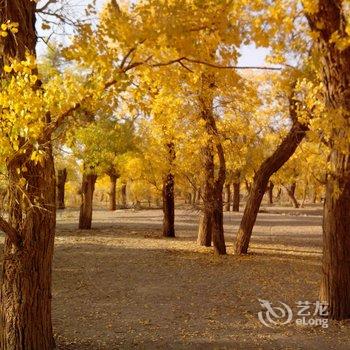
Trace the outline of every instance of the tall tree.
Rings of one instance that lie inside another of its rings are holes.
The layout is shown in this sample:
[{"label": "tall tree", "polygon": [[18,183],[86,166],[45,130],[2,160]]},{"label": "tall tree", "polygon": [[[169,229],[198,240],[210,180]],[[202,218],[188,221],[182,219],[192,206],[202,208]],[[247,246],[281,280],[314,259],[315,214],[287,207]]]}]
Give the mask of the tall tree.
[{"label": "tall tree", "polygon": [[350,254],[350,180],[349,176],[350,168],[350,150],[348,141],[344,143],[344,139],[348,139],[349,132],[350,104],[350,65],[349,10],[347,1],[319,0],[315,6],[311,7],[309,1],[304,2],[306,15],[311,28],[316,34],[316,48],[321,59],[321,72],[325,89],[326,101],[329,112],[324,117],[337,121],[330,130],[331,150],[330,160],[331,170],[327,175],[326,196],[323,221],[323,272],[320,299],[329,303],[330,317],[338,320],[350,317],[350,264],[348,258]]},{"label": "tall tree", "polygon": [[309,129],[308,125],[300,121],[299,121],[297,112],[298,108],[298,103],[294,96],[294,90],[289,98],[289,114],[293,124],[290,130],[283,140],[273,153],[260,166],[254,176],[254,180],[250,191],[238,232],[236,240],[235,249],[235,254],[246,254],[248,250],[250,240],[252,232],[259,210],[263,197],[265,193],[271,176],[276,172],[289,160],[296,150],[299,145],[305,137],[306,133]]},{"label": "tall tree", "polygon": [[[50,132],[44,132],[38,141],[42,156],[39,162],[33,155],[32,150],[27,148],[22,152],[13,153],[7,160],[7,166],[10,188],[9,207],[9,223],[0,218],[0,227],[6,234],[4,253],[3,274],[1,289],[1,348],[5,350],[22,349],[53,349],[55,345],[53,335],[51,317],[51,278],[55,223],[55,175]],[[2,38],[1,66],[11,65],[13,58],[26,62],[28,53],[34,57],[37,40],[35,22],[36,2],[24,0],[5,1],[0,8],[0,23],[18,24],[18,30],[7,30],[7,35]],[[51,123],[50,114],[40,116],[40,121],[45,124]],[[27,141],[24,137],[20,137],[19,142],[21,148]],[[23,199],[21,191],[25,182],[26,199]],[[40,89],[40,84],[36,83],[31,89]],[[2,79],[8,79],[3,74]],[[34,73],[36,68],[33,66]]]}]

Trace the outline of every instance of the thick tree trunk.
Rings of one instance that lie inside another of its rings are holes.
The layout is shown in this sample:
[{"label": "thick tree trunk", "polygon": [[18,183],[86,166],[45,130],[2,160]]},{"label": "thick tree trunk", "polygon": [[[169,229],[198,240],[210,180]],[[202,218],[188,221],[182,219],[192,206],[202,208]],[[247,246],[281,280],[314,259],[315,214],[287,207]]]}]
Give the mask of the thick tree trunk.
[{"label": "thick tree trunk", "polygon": [[269,182],[268,191],[268,202],[271,206],[273,203],[273,193],[274,185],[272,181]]},{"label": "thick tree trunk", "polygon": [[93,173],[88,173],[83,175],[82,185],[81,192],[81,202],[79,220],[79,229],[91,229],[92,220],[93,204],[93,197],[97,175]]},{"label": "thick tree trunk", "polygon": [[239,182],[235,182],[233,185],[233,199],[232,208],[233,212],[239,212],[240,200],[240,184]]},{"label": "thick tree trunk", "polygon": [[[307,14],[311,29],[319,34],[316,40],[317,48],[320,54],[323,78],[326,89],[326,101],[330,111],[334,114],[340,127],[333,126],[331,143],[335,145],[332,149],[330,160],[332,172],[327,176],[326,195],[323,220],[323,274],[320,295],[322,301],[328,302],[329,306],[328,310],[330,318],[340,320],[350,317],[350,218],[350,161],[349,157],[350,151],[349,146],[345,151],[342,147],[337,148],[337,143],[341,140],[348,138],[349,133],[350,103],[350,47],[344,48],[339,48],[337,43],[332,40],[334,32],[341,38],[348,37],[346,24],[348,16],[347,9],[345,2],[339,1],[319,0],[318,9],[314,14]],[[325,117],[330,117],[326,112]]]},{"label": "thick tree trunk", "polygon": [[297,118],[295,101],[291,99],[290,114],[294,123],[291,129],[285,138],[272,155],[264,161],[256,173],[254,179],[244,212],[241,222],[236,241],[235,250],[235,254],[246,254],[248,250],[250,240],[252,232],[262,200],[266,190],[270,177],[285,164],[295,151],[305,136],[309,126],[300,123]]},{"label": "thick tree trunk", "polygon": [[169,142],[166,146],[168,151],[168,157],[167,161],[168,161],[169,170],[168,174],[164,177],[163,182],[162,197],[163,195],[163,237],[175,237],[175,207],[174,184],[174,176],[172,172],[173,164],[175,160],[176,156],[175,150],[175,146],[173,142]]},{"label": "thick tree trunk", "polygon": [[203,212],[200,216],[198,237],[197,241],[199,245],[209,247],[211,246],[212,238],[212,217],[210,212],[205,213],[205,207],[203,211]]},{"label": "thick tree trunk", "polygon": [[[337,175],[342,174],[341,178],[332,178],[328,180],[326,191],[326,198],[324,207],[323,228],[323,274],[321,284],[320,299],[328,303],[329,307],[330,317],[338,320],[350,318],[350,262],[349,258],[350,254],[350,181],[348,175],[350,172],[350,162],[349,157],[335,153],[333,156],[333,161],[338,163]],[[339,195],[335,196],[334,193],[340,191]],[[345,177],[348,180],[344,181]]]},{"label": "thick tree trunk", "polygon": [[112,174],[113,175],[109,175],[110,181],[110,189],[108,194],[109,196],[109,209],[110,211],[114,211],[117,209],[116,198],[116,186],[118,177],[116,175]]},{"label": "thick tree trunk", "polygon": [[[51,317],[51,277],[55,227],[56,193],[56,184],[50,132],[44,131],[38,141],[38,145],[45,155],[39,163],[31,160],[32,149],[26,139],[18,138],[23,151],[6,162],[10,181],[9,202],[9,222],[0,217],[0,228],[6,235],[4,247],[3,270],[1,288],[1,322],[0,341],[2,350],[52,350],[55,345],[53,335]],[[35,56],[36,43],[35,18],[36,2],[25,0],[10,0],[2,3],[0,7],[0,23],[13,22],[19,23],[19,32],[14,36],[11,32],[6,38],[2,38],[2,58],[0,66],[9,63],[13,57],[24,61],[26,50]],[[51,118],[47,115],[42,118],[48,126],[51,122]],[[23,186],[23,178],[27,182]],[[26,193],[25,198],[22,191]]]},{"label": "thick tree trunk", "polygon": [[300,206],[295,196],[296,184],[297,183],[293,183],[290,187],[285,187],[288,195],[291,201],[294,208],[299,208]]},{"label": "thick tree trunk", "polygon": [[126,184],[122,184],[121,191],[122,210],[123,209],[127,209],[127,186]]},{"label": "thick tree trunk", "polygon": [[57,209],[65,209],[65,186],[67,179],[67,170],[65,167],[64,169],[58,170],[57,181]]},{"label": "thick tree trunk", "polygon": [[231,208],[231,187],[229,183],[228,182],[225,186],[226,197],[225,210],[229,212]]},{"label": "thick tree trunk", "polygon": [[[1,349],[8,350],[18,349],[22,350],[33,349],[54,349],[54,343],[51,319],[51,279],[55,224],[55,174],[51,149],[47,148],[46,157],[41,165],[26,161],[27,172],[22,174],[27,181],[27,194],[31,203],[36,203],[35,208],[25,204],[18,205],[19,197],[15,191],[10,195],[10,221],[11,227],[16,228],[21,243],[15,245],[8,235],[5,241],[2,284],[1,289]],[[18,177],[17,168],[21,163],[9,163],[8,168],[11,180],[16,184]]]}]

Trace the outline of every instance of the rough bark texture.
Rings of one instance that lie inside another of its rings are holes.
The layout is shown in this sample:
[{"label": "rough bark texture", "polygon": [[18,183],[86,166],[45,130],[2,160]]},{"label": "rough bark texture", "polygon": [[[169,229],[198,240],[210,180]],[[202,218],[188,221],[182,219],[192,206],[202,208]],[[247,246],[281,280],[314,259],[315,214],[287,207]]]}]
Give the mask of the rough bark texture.
[{"label": "rough bark texture", "polygon": [[175,186],[174,176],[172,172],[173,163],[174,163],[176,155],[175,152],[175,144],[171,142],[167,144],[168,154],[168,158],[169,170],[163,180],[162,196],[163,198],[163,237],[175,237],[175,228],[174,224],[175,220],[175,207],[174,184]]},{"label": "rough bark texture", "polygon": [[264,161],[256,173],[254,179],[249,195],[241,222],[236,241],[235,250],[235,254],[246,254],[248,250],[250,240],[252,232],[263,197],[266,191],[269,180],[272,175],[283,166],[287,160],[291,157],[305,136],[309,126],[300,123],[296,116],[296,102],[292,99],[290,102],[290,114],[293,121],[293,126],[285,138],[272,155]]},{"label": "rough bark texture", "polygon": [[[332,167],[332,173],[328,174],[327,180],[323,222],[323,274],[320,295],[321,300],[328,302],[330,317],[339,320],[350,317],[350,201],[350,160],[349,156],[350,148],[346,152],[333,148],[330,159],[330,163]],[[308,17],[309,24],[313,30],[319,33],[316,43],[320,54],[323,78],[326,89],[326,98],[327,104],[331,111],[337,111],[337,118],[341,118],[345,125],[349,125],[350,114],[350,47],[341,51],[331,39],[332,34],[337,32],[340,37],[347,37],[346,28],[346,9],[342,7],[342,1],[320,0],[318,11]],[[349,126],[332,129],[334,138],[347,138],[349,133]]]},{"label": "rough bark texture", "polygon": [[[25,139],[19,139],[20,145],[25,151],[7,160],[7,166],[10,184],[9,199],[9,222],[0,217],[0,229],[4,231],[6,235],[4,249],[3,272],[1,288],[1,324],[0,341],[2,350],[46,350],[53,349],[55,345],[52,331],[51,312],[51,279],[55,224],[56,184],[50,132],[44,132],[38,141],[38,145],[45,155],[43,160],[37,163],[30,160],[32,150]],[[4,24],[7,20],[19,23],[19,31],[15,36],[11,33],[1,42],[3,43],[0,66],[7,63],[14,57],[23,60],[27,51],[35,55],[36,38],[35,27],[35,16],[36,2],[25,0],[13,0],[2,2],[0,8],[0,22]],[[49,115],[43,115],[43,120],[48,126],[51,122]],[[25,188],[20,189],[20,178],[26,179]],[[24,164],[26,170],[18,171]],[[21,191],[26,191],[26,196],[21,195]]]},{"label": "rough bark texture", "polygon": [[110,182],[110,189],[108,194],[109,196],[109,210],[114,211],[117,209],[116,198],[116,187],[118,176],[114,174],[110,174],[109,176]]},{"label": "rough bark texture", "polygon": [[91,229],[92,220],[93,204],[93,197],[97,175],[93,173],[88,173],[83,175],[82,185],[81,192],[81,202],[79,220],[79,229]]},{"label": "rough bark texture", "polygon": [[[217,254],[226,254],[226,248],[224,236],[223,221],[223,199],[222,197],[224,184],[226,179],[226,166],[223,148],[221,143],[216,124],[215,117],[213,113],[213,90],[215,87],[212,76],[208,76],[202,75],[202,90],[199,99],[201,107],[201,118],[205,123],[206,131],[208,138],[207,143],[203,150],[205,178],[205,182],[203,200],[203,212],[204,218],[200,222],[206,226],[199,229],[198,242],[203,245],[209,246],[210,235],[213,242],[214,250]],[[215,178],[214,155],[215,149],[219,160],[217,176]]]},{"label": "rough bark texture", "polygon": [[231,208],[231,186],[228,182],[225,186],[225,210],[229,212]]},{"label": "rough bark texture", "polygon": [[233,196],[232,211],[235,212],[239,212],[240,198],[240,183],[238,182],[234,182],[233,187]]},{"label": "rough bark texture", "polygon": [[67,178],[67,170],[65,167],[64,169],[58,170],[57,177],[57,209],[65,209],[65,186]]}]

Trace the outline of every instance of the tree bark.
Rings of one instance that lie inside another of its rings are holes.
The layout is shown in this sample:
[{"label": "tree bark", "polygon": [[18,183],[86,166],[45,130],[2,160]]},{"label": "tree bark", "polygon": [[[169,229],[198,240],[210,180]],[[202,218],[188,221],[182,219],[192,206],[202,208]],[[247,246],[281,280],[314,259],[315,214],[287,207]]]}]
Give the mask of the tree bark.
[{"label": "tree bark", "polygon": [[110,181],[110,189],[108,194],[109,196],[109,209],[110,211],[114,211],[117,209],[116,198],[116,186],[118,177],[114,174],[110,174],[112,175],[109,175]]},{"label": "tree bark", "polygon": [[231,208],[231,187],[229,183],[228,182],[225,186],[226,193],[226,197],[225,210],[229,212]]},{"label": "tree bark", "polygon": [[[40,162],[31,161],[32,150],[24,138],[18,138],[23,152],[7,160],[7,167],[10,181],[9,202],[9,222],[0,217],[0,229],[6,233],[4,248],[4,253],[1,289],[1,324],[0,341],[2,350],[52,350],[55,346],[52,329],[51,314],[51,277],[55,227],[56,191],[56,183],[51,144],[51,134],[44,132],[38,140],[38,145],[43,152],[44,156]],[[19,32],[15,35],[9,33],[7,37],[2,39],[2,58],[0,66],[7,64],[14,58],[24,61],[26,50],[34,55],[37,38],[35,30],[35,18],[36,2],[31,2],[27,0],[13,0],[2,3],[0,9],[0,23],[8,21],[19,23]],[[50,125],[51,121],[49,114],[42,117],[45,124]],[[26,185],[22,185],[22,178],[26,181]],[[25,198],[22,191],[26,193]]]},{"label": "tree bark", "polygon": [[232,208],[233,212],[239,212],[240,200],[240,183],[238,182],[234,182],[233,187],[233,201]]},{"label": "tree bark", "polygon": [[91,229],[92,222],[93,202],[93,197],[97,175],[93,173],[84,173],[82,182],[81,195],[81,202],[79,220],[79,229]]},{"label": "tree bark", "polygon": [[[338,34],[341,39],[347,37],[346,26],[348,14],[344,4],[340,1],[319,0],[318,10],[312,14],[307,14],[308,19],[311,29],[319,34],[316,39],[316,46],[320,54],[323,80],[325,86],[327,108],[335,114],[341,127],[333,126],[331,141],[336,141],[331,147],[330,163],[332,172],[327,175],[326,195],[323,219],[323,256],[322,269],[323,273],[320,294],[320,299],[328,303],[329,318],[340,320],[350,317],[350,234],[350,170],[349,147],[345,150],[337,146],[337,140],[348,138],[349,132],[350,90],[350,47],[341,50],[331,39],[334,33]],[[330,114],[325,114],[327,118]]]},{"label": "tree bark", "polygon": [[65,186],[67,178],[67,170],[65,167],[64,169],[58,170],[57,183],[57,209],[65,209]]},{"label": "tree bark", "polygon": [[[212,238],[215,253],[222,255],[226,253],[226,248],[224,236],[223,221],[223,189],[226,178],[226,166],[223,148],[220,139],[213,111],[213,91],[215,84],[211,75],[202,75],[202,90],[199,99],[201,106],[201,117],[205,124],[206,132],[208,136],[207,144],[203,149],[205,177],[205,184],[203,201],[204,209],[202,223],[211,224],[211,240]],[[199,229],[198,241],[200,244],[209,245],[209,239],[210,229],[205,229]],[[214,149],[216,149],[219,161],[219,171],[215,179],[214,155]],[[203,234],[206,236],[201,236]]]},{"label": "tree bark", "polygon": [[163,180],[162,197],[163,195],[163,237],[175,237],[175,207],[174,184],[175,184],[174,180],[174,176],[172,172],[173,163],[174,163],[176,155],[175,152],[175,144],[171,142],[166,145],[168,150],[168,155],[169,171],[166,175]]},{"label": "tree bark", "polygon": [[203,149],[204,167],[205,179],[203,195],[203,212],[200,218],[198,236],[197,240],[199,244],[203,246],[210,247],[211,245],[213,233],[212,231],[213,227],[213,203],[214,199],[213,196],[214,188],[213,190],[214,178],[214,152],[212,144],[207,144]]},{"label": "tree bark", "polygon": [[294,153],[298,146],[304,138],[308,129],[308,126],[299,122],[296,113],[296,101],[291,99],[290,102],[290,114],[293,121],[293,126],[285,138],[272,155],[264,161],[256,173],[254,179],[244,212],[241,222],[236,241],[235,250],[235,254],[246,254],[248,250],[250,240],[252,232],[262,200],[266,190],[270,177],[283,166]]}]

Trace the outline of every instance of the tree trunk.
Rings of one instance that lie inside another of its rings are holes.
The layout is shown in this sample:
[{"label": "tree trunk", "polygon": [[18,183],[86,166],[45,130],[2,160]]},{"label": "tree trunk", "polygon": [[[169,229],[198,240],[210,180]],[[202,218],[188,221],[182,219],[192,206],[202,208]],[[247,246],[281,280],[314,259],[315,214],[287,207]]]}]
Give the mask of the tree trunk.
[{"label": "tree trunk", "polygon": [[212,236],[212,229],[211,216],[210,212],[205,213],[205,207],[204,210],[202,214],[200,215],[199,226],[198,238],[197,241],[199,245],[209,247],[211,246]]},{"label": "tree trunk", "polygon": [[122,209],[127,209],[127,194],[126,189],[127,191],[127,186],[126,184],[122,184],[121,191]]},{"label": "tree trunk", "polygon": [[84,173],[82,182],[81,195],[81,201],[79,221],[79,229],[91,229],[92,220],[93,204],[93,197],[97,175],[93,173]]},{"label": "tree trunk", "polygon": [[[323,264],[322,268],[323,274],[320,295],[320,299],[328,303],[329,318],[340,320],[350,317],[350,234],[350,180],[349,176],[350,170],[349,147],[345,150],[337,145],[339,141],[348,138],[349,132],[350,88],[350,47],[344,48],[339,48],[337,43],[331,40],[334,32],[341,38],[348,37],[346,30],[347,7],[340,1],[319,0],[318,9],[315,13],[307,15],[311,29],[317,33],[316,46],[319,52],[326,98],[327,107],[335,116],[340,127],[334,126],[332,130],[330,166],[333,171],[327,176],[326,195],[323,220]],[[325,117],[330,118],[329,113],[324,113]]]},{"label": "tree trunk", "polygon": [[[38,145],[45,155],[39,163],[31,160],[32,149],[26,139],[19,138],[22,151],[6,162],[10,181],[9,206],[10,210],[8,222],[0,217],[0,229],[6,233],[4,248],[4,253],[1,289],[1,324],[0,341],[2,350],[52,350],[55,346],[52,329],[51,314],[51,277],[55,227],[56,191],[56,183],[51,144],[51,133],[45,130],[38,140]],[[13,57],[24,61],[26,50],[35,56],[36,43],[35,18],[36,2],[31,2],[27,0],[13,0],[2,3],[0,7],[0,23],[6,23],[7,21],[19,23],[19,32],[15,35],[9,34],[6,38],[2,38],[2,58],[0,66],[8,63]],[[47,115],[42,118],[46,125],[50,125],[51,118]],[[23,186],[22,178],[27,182]],[[25,190],[26,196],[22,196]]]},{"label": "tree trunk", "polygon": [[293,126],[285,138],[272,155],[264,161],[256,173],[254,179],[241,222],[236,241],[235,250],[235,254],[246,254],[248,250],[250,240],[252,232],[262,200],[266,190],[270,177],[283,166],[294,153],[298,146],[304,138],[308,129],[308,125],[301,124],[298,120],[296,113],[296,101],[290,98],[290,114],[293,121]]},{"label": "tree trunk", "polygon": [[67,178],[67,170],[65,167],[64,169],[58,170],[57,183],[57,209],[65,209],[65,186]]},{"label": "tree trunk", "polygon": [[[206,145],[203,149],[205,178],[204,198],[204,216],[203,223],[211,222],[211,236],[213,243],[215,253],[220,254],[226,254],[226,248],[224,236],[223,221],[223,189],[226,178],[226,166],[223,148],[220,139],[213,111],[213,91],[215,84],[213,80],[213,76],[202,74],[202,90],[199,99],[202,108],[201,113],[201,117],[205,124],[206,132],[208,136],[208,140]],[[198,242],[208,245],[210,230],[199,229]],[[215,178],[214,155],[214,148],[216,148],[219,161],[219,168],[217,178]],[[201,236],[203,234],[206,236]]]},{"label": "tree trunk", "polygon": [[239,182],[235,182],[233,185],[233,201],[232,208],[233,212],[239,212],[240,200],[240,184]]},{"label": "tree trunk", "polygon": [[286,187],[286,190],[289,197],[291,201],[294,208],[299,208],[300,206],[295,196],[296,184],[297,183],[293,183],[290,187]]},{"label": "tree trunk", "polygon": [[269,182],[268,191],[268,202],[271,206],[273,203],[273,193],[274,185],[272,181]]},{"label": "tree trunk", "polygon": [[231,187],[229,183],[228,182],[225,186],[226,193],[226,197],[225,210],[229,212],[231,207]]},{"label": "tree trunk", "polygon": [[163,199],[163,237],[175,237],[175,228],[174,224],[175,218],[175,207],[174,184],[174,175],[172,174],[172,170],[173,164],[175,160],[176,155],[175,154],[175,144],[171,142],[167,144],[168,154],[169,171],[167,175],[163,178],[163,187],[162,191]]},{"label": "tree trunk", "polygon": [[252,186],[250,182],[249,184],[249,181],[245,179],[245,183],[246,191],[248,192],[248,196],[250,194]]},{"label": "tree trunk", "polygon": [[199,244],[203,246],[210,247],[212,242],[213,214],[213,196],[214,188],[213,190],[214,178],[214,152],[212,144],[207,144],[203,149],[204,167],[205,179],[203,195],[203,212],[200,218],[198,236],[197,240]]},{"label": "tree trunk", "polygon": [[[323,227],[323,265],[322,269],[323,273],[321,284],[320,299],[328,303],[329,307],[330,317],[337,320],[345,319],[350,317],[350,262],[349,258],[350,254],[350,187],[350,181],[347,175],[343,174],[342,179],[333,178],[328,180],[326,191],[326,196],[324,208]],[[346,174],[350,173],[350,162],[348,156],[337,154],[333,154],[333,160],[338,163],[337,175],[344,171],[343,165],[346,166]],[[341,191],[338,196],[333,195],[337,191]],[[347,181],[342,180],[346,177]]]},{"label": "tree trunk", "polygon": [[117,209],[116,198],[116,186],[118,177],[117,176],[113,174],[114,175],[109,175],[110,181],[110,189],[108,194],[109,196],[109,209],[110,211],[114,211]]},{"label": "tree trunk", "polygon": [[[19,196],[14,190],[10,196],[10,224],[12,228],[16,228],[21,243],[16,244],[7,236],[5,242],[4,251],[3,274],[1,292],[1,349],[9,350],[16,349],[24,350],[29,349],[54,349],[54,343],[51,319],[51,278],[55,223],[55,182],[55,174],[51,150],[47,149],[46,158],[40,165],[33,162],[26,162],[27,172],[23,175],[28,185],[27,195],[31,203],[36,203],[35,208],[25,204],[18,205]],[[17,170],[20,163],[9,163],[8,168],[11,180],[16,184],[18,177]]]},{"label": "tree trunk", "polygon": [[163,184],[163,188],[162,192],[163,198],[163,237],[175,237],[175,229],[174,225],[175,215],[174,189],[174,177],[170,172],[164,179]]}]

